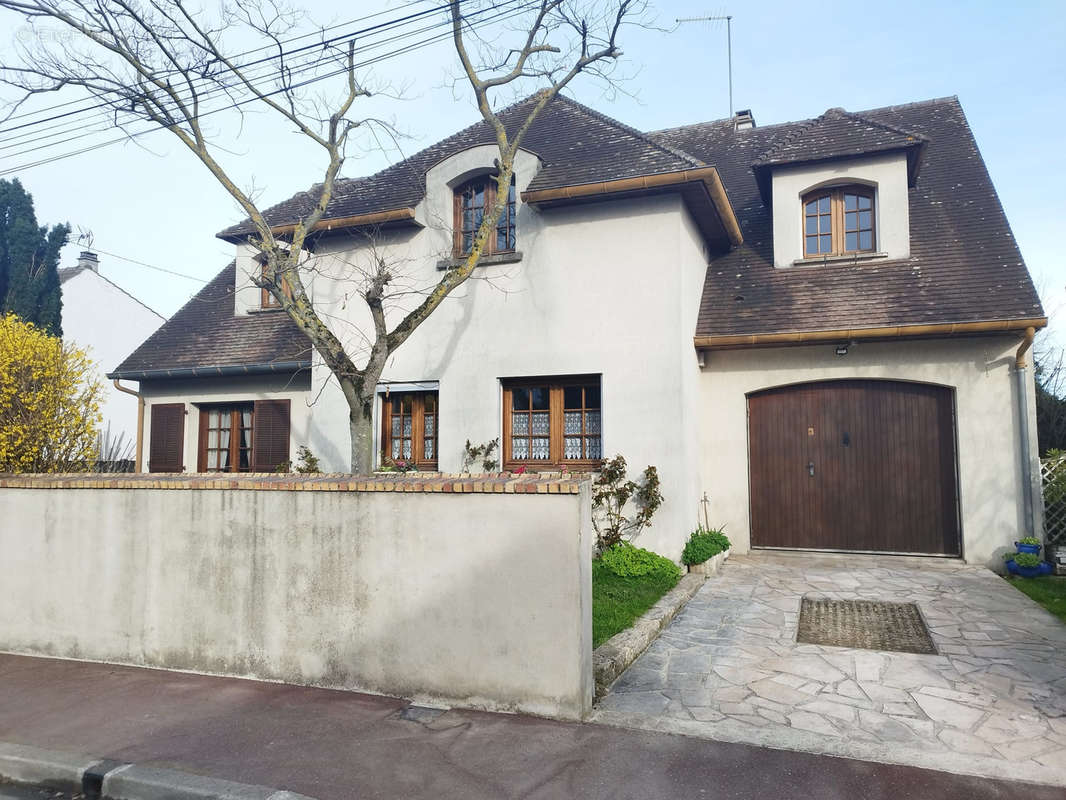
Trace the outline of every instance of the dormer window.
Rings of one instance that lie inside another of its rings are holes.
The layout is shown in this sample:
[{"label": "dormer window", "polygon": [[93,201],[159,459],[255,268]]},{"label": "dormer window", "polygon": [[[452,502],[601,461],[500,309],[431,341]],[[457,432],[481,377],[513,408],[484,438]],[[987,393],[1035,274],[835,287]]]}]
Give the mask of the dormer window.
[{"label": "dormer window", "polygon": [[[261,307],[264,309],[274,309],[281,308],[281,304],[267,288],[261,288]],[[266,269],[266,264],[262,264],[261,269],[261,277],[264,276]]]},{"label": "dormer window", "polygon": [[[496,201],[497,184],[494,176],[486,174],[477,177],[455,189],[455,255],[460,258],[470,253],[486,209],[491,209]],[[487,255],[514,251],[516,243],[515,226],[516,195],[514,174],[512,175],[506,203],[498,221],[495,234],[488,237],[482,252]]]},{"label": "dormer window", "polygon": [[[281,302],[266,288],[261,288],[261,308],[265,310],[272,309],[280,309],[282,306]],[[292,291],[287,280],[282,277],[282,288],[283,292],[288,299],[292,299]],[[260,257],[256,259],[261,263],[260,272],[261,277],[265,277],[266,265],[263,258]]]},{"label": "dormer window", "polygon": [[814,190],[803,197],[804,219],[804,257],[811,258],[828,255],[839,255],[874,251],[876,246],[874,219],[874,193],[871,188],[860,186],[846,186]]}]

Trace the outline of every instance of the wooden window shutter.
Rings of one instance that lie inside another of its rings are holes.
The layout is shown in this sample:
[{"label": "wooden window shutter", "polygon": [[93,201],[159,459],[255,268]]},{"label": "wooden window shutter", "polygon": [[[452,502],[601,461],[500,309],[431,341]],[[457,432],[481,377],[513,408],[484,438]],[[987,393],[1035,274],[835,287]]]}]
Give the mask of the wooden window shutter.
[{"label": "wooden window shutter", "polygon": [[149,472],[164,472],[179,473],[184,470],[183,457],[184,424],[185,420],[185,406],[182,402],[171,404],[155,404],[151,406],[151,420],[148,468]]},{"label": "wooden window shutter", "polygon": [[290,438],[290,400],[263,400],[255,401],[253,414],[252,447],[252,471],[257,472],[274,472],[279,465],[290,460],[289,450]]}]

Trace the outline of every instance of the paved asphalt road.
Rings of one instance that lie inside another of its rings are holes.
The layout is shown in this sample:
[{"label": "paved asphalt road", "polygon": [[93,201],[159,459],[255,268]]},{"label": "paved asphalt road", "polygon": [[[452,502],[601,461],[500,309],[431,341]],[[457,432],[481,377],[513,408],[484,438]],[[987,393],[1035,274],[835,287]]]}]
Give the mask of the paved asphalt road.
[{"label": "paved asphalt road", "polygon": [[0,655],[0,740],[176,769],[240,782],[284,788],[325,800],[384,798],[461,798],[465,800],[512,798],[671,798],[871,800],[1026,798],[1032,800],[1064,800],[1066,789],[960,776],[920,769],[601,726],[470,711],[418,712],[401,700],[354,693],[89,663]]},{"label": "paved asphalt road", "polygon": [[83,800],[84,796],[80,795],[73,796],[69,793],[50,790],[38,787],[15,785],[0,780],[0,800]]}]

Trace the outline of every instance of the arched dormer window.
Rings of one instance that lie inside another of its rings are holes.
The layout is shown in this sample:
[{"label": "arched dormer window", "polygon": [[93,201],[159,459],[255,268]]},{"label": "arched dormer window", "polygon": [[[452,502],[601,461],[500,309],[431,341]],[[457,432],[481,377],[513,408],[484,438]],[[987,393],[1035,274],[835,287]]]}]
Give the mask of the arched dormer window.
[{"label": "arched dormer window", "polygon": [[[469,254],[486,209],[491,209],[496,200],[497,186],[495,176],[487,174],[476,177],[456,188],[454,193],[455,213],[455,255],[461,257]],[[498,221],[495,234],[488,237],[483,253],[487,255],[514,251],[516,244],[515,214],[516,204],[515,175],[512,175],[506,203]]]},{"label": "arched dormer window", "polygon": [[804,220],[804,256],[809,258],[827,255],[838,255],[876,251],[876,241],[874,215],[874,190],[868,187],[854,185],[813,190],[803,196]]}]

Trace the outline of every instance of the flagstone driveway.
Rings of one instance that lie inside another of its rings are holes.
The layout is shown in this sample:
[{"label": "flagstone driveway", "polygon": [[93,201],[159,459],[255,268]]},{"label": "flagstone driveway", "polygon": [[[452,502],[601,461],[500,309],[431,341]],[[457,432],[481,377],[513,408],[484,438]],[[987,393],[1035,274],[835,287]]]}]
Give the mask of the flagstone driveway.
[{"label": "flagstone driveway", "polygon": [[[664,632],[616,683],[595,709],[592,721],[785,748],[928,767],[942,770],[1066,785],[1066,626],[987,569],[931,559],[893,559],[889,557],[756,554],[731,558],[718,575],[710,579]],[[804,595],[917,603],[931,631],[939,655],[923,655],[797,644],[795,640],[800,600]]]}]

